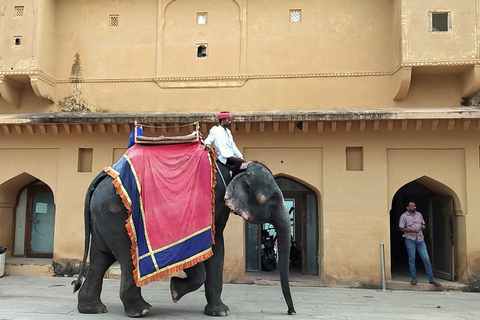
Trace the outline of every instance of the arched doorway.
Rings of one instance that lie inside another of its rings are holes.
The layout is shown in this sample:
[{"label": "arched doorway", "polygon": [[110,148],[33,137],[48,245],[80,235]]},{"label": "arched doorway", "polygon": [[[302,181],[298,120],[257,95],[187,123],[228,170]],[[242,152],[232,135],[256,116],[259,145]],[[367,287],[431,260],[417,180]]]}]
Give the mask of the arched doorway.
[{"label": "arched doorway", "polygon": [[[291,237],[292,239],[290,253],[290,275],[319,275],[319,270],[318,257],[319,253],[318,246],[319,242],[318,229],[318,201],[316,193],[308,187],[290,178],[280,176],[275,179],[283,194],[286,207],[289,211],[291,222]],[[262,262],[262,254],[265,255],[265,237],[270,237],[274,238],[276,233],[270,224],[265,224],[260,226],[246,223],[246,271],[257,271],[270,272],[275,269],[270,266],[265,265],[265,258]]]},{"label": "arched doorway", "polygon": [[[422,213],[427,228],[423,231],[425,238],[425,243],[427,247],[432,265],[434,276],[445,280],[454,281],[458,279],[457,260],[457,253],[460,249],[455,244],[455,239],[459,237],[456,225],[455,208],[459,200],[452,190],[438,181],[425,176],[408,183],[401,187],[394,195],[390,212],[391,271],[393,280],[410,280],[410,273],[408,267],[408,258],[402,234],[399,228],[399,218],[405,211],[409,201],[415,202],[418,211]],[[417,254],[416,264],[417,272],[419,277],[425,276],[424,266]]]}]

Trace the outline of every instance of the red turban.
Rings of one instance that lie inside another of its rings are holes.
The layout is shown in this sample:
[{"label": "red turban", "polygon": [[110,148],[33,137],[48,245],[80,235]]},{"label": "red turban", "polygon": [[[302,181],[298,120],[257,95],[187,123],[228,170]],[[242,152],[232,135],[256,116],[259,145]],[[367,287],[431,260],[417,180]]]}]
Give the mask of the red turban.
[{"label": "red turban", "polygon": [[230,118],[232,117],[230,113],[228,112],[220,112],[217,116],[217,118],[218,120]]}]

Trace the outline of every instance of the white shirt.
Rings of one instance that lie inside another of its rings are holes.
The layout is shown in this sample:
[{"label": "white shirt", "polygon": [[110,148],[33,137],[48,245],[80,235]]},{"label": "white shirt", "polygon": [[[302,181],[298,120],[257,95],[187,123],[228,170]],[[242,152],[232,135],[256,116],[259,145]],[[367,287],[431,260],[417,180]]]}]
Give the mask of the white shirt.
[{"label": "white shirt", "polygon": [[213,143],[217,154],[217,158],[221,163],[226,164],[227,158],[234,156],[243,159],[243,155],[242,154],[237,147],[234,141],[230,130],[219,125],[212,127],[207,138],[203,142],[210,145]]}]

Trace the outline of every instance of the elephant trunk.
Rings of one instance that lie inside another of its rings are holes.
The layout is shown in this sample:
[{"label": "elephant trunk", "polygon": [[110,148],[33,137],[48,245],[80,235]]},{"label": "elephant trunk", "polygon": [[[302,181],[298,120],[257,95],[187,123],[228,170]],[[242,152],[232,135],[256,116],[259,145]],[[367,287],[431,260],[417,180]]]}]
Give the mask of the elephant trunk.
[{"label": "elephant trunk", "polygon": [[291,295],[289,283],[289,258],[291,241],[290,224],[289,216],[285,209],[285,214],[282,215],[282,221],[278,221],[275,227],[277,234],[279,262],[280,279],[283,295],[288,307],[288,311],[287,311],[289,315],[296,313],[293,305],[293,301]]}]

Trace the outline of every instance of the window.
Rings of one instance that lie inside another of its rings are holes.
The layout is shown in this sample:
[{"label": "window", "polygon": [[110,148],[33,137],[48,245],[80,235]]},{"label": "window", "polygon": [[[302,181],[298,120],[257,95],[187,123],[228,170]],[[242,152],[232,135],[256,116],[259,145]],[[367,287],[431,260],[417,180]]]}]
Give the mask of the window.
[{"label": "window", "polygon": [[119,15],[117,14],[113,14],[115,15],[110,15],[109,18],[109,26],[110,28],[114,28],[119,26]]},{"label": "window", "polygon": [[14,39],[14,46],[21,46],[22,42],[22,37],[20,36],[15,36]]},{"label": "window", "polygon": [[14,17],[23,17],[24,15],[24,6],[15,6],[14,11]]},{"label": "window", "polygon": [[446,32],[450,31],[450,12],[430,12],[430,31],[433,32]]},{"label": "window", "polygon": [[206,58],[208,54],[207,51],[208,44],[197,44],[196,48],[196,52],[197,58]]},{"label": "window", "polygon": [[301,9],[294,9],[290,10],[290,22],[300,22],[301,20]]},{"label": "window", "polygon": [[197,13],[197,24],[199,25],[203,25],[207,24],[207,20],[208,14],[207,12],[200,12],[202,13]]}]

